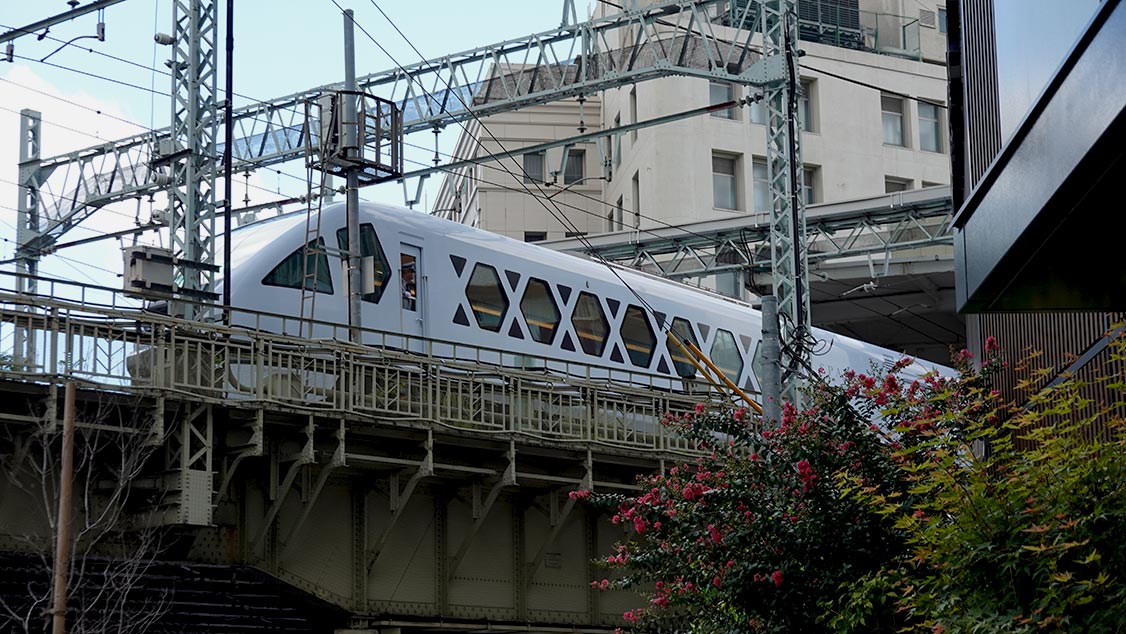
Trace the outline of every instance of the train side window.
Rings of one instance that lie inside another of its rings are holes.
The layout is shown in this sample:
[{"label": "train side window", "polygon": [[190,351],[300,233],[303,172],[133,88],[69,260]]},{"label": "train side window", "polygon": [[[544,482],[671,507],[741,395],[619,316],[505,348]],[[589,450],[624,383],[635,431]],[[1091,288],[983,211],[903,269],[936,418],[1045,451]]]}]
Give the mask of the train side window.
[{"label": "train side window", "polygon": [[[669,350],[677,375],[684,378],[695,377],[696,369],[684,351],[674,343],[669,342]],[[692,327],[688,321],[682,318],[674,318],[672,325],[672,332],[678,342],[686,348],[688,342],[695,346],[699,346]]]},{"label": "train side window", "polygon": [[583,350],[586,354],[599,357],[603,354],[610,327],[597,297],[587,292],[581,292],[576,302],[571,321]]},{"label": "train side window", "polygon": [[520,303],[520,307],[530,331],[531,336],[535,341],[548,344],[552,342],[560,321],[560,312],[552,296],[550,288],[546,282],[532,277],[528,283]]},{"label": "train side window", "polygon": [[[374,227],[371,223],[363,223],[360,227],[360,239],[361,257],[374,257],[374,292],[361,295],[361,300],[373,303],[378,303],[390,277],[390,271],[385,254],[378,240]],[[347,228],[341,228],[336,233],[338,247],[343,251],[347,252],[348,240]]]},{"label": "train side window", "polygon": [[466,289],[466,294],[479,327],[490,331],[498,332],[509,304],[508,299],[503,290],[496,269],[491,266],[478,263],[475,266]]},{"label": "train side window", "polygon": [[620,332],[631,362],[636,366],[647,368],[651,362],[656,340],[654,333],[643,310],[635,305],[630,305],[626,310]]},{"label": "train side window", "polygon": [[[330,270],[323,237],[308,243],[310,251],[306,256],[306,247],[300,247],[282,261],[261,280],[263,285],[300,289],[304,286],[307,290],[311,285],[317,293],[334,294]],[[315,285],[310,283],[315,275]]]},{"label": "train side window", "polygon": [[734,336],[730,332],[720,329],[716,334],[710,353],[711,360],[732,382],[737,382],[743,367],[743,360]]}]

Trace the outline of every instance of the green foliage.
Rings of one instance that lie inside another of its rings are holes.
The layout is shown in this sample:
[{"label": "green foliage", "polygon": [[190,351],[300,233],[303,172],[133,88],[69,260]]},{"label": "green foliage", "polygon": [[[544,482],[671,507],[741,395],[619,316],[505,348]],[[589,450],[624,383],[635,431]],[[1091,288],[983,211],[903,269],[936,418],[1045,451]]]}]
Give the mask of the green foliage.
[{"label": "green foliage", "polygon": [[[866,493],[859,494],[893,520],[912,548],[907,570],[888,571],[884,580],[898,588],[900,608],[910,617],[911,630],[937,632],[1118,632],[1126,630],[1126,444],[1122,423],[1111,415],[1121,404],[1121,376],[1096,378],[1096,390],[1071,380],[1036,394],[1027,405],[1008,414],[1003,425],[987,406],[994,406],[995,396],[978,390],[972,393],[975,416],[942,416],[931,429],[895,454],[907,469],[911,496],[891,502]],[[1109,395],[1109,403],[1099,406],[1083,396],[1094,393]],[[1114,355],[1120,360],[1124,341],[1114,342]],[[851,592],[859,592],[863,585],[856,583]]]},{"label": "green foliage", "polygon": [[[595,587],[645,589],[646,606],[626,613],[623,619],[637,631],[716,632],[1126,632],[1126,471],[1123,423],[1111,417],[1122,402],[1098,406],[1083,398],[1085,386],[1068,381],[1040,393],[1023,409],[1007,410],[986,380],[998,364],[995,342],[990,341],[984,371],[973,371],[963,355],[959,377],[927,376],[910,382],[897,375],[905,363],[882,375],[847,374],[840,385],[822,384],[809,391],[806,410],[787,405],[780,429],[758,433],[758,421],[744,411],[698,412],[664,422],[695,439],[709,452],[697,462],[642,481],[638,496],[575,494],[609,509],[633,534],[602,562],[614,571]],[[1122,376],[1099,378],[1096,391],[1121,401]],[[1113,343],[1118,363],[1126,343]],[[1091,441],[1093,427],[1104,431]]]}]

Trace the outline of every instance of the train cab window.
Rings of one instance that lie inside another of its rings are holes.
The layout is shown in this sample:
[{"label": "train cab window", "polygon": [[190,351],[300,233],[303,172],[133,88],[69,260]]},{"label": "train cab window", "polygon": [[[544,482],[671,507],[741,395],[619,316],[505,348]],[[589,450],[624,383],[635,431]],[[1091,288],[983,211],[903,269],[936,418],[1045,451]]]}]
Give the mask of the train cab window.
[{"label": "train cab window", "polygon": [[721,329],[717,331],[710,353],[711,360],[732,382],[737,382],[743,367],[743,360],[734,336],[730,332]]},{"label": "train cab window", "polygon": [[[333,289],[330,269],[323,237],[308,243],[308,254],[305,247],[300,247],[282,261],[261,280],[264,285],[298,289],[311,287],[318,293],[333,294]],[[315,277],[315,284],[311,282]]]},{"label": "train cab window", "polygon": [[536,342],[551,344],[560,321],[560,313],[551,293],[550,288],[546,282],[532,277],[528,283],[520,303],[520,307],[532,337]]},{"label": "train cab window", "polygon": [[626,310],[620,332],[631,362],[636,366],[647,368],[650,364],[656,341],[654,333],[643,310],[639,307],[630,305]]},{"label": "train cab window", "polygon": [[588,292],[580,292],[572,316],[572,324],[579,339],[580,345],[586,354],[598,357],[603,354],[609,331],[609,324],[602,309],[598,298]]},{"label": "train cab window", "polygon": [[[686,378],[695,376],[696,368],[686,355],[686,352],[670,341],[669,350],[677,375]],[[682,318],[674,318],[672,325],[672,332],[677,341],[687,349],[687,341],[695,346],[699,346],[692,327],[688,321]]]},{"label": "train cab window", "polygon": [[509,304],[508,299],[503,290],[496,269],[491,266],[478,263],[475,266],[466,290],[466,294],[479,327],[496,332],[500,330],[502,321]]},{"label": "train cab window", "polygon": [[[373,303],[378,303],[390,277],[390,270],[384,253],[379,242],[373,225],[369,223],[363,223],[360,227],[360,241],[361,257],[372,257],[374,261],[374,292],[361,295],[361,300]],[[343,251],[347,252],[348,242],[347,228],[341,228],[336,233],[338,247]]]}]

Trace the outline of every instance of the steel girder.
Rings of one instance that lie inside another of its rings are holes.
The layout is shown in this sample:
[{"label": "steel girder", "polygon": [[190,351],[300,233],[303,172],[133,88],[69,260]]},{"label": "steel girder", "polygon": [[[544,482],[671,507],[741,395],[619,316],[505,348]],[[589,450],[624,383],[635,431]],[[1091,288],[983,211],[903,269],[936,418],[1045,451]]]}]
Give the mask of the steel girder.
[{"label": "steel girder", "polygon": [[[395,101],[404,111],[404,133],[430,130],[473,118],[670,75],[689,75],[763,87],[777,85],[786,77],[781,58],[762,58],[751,43],[759,18],[748,14],[734,40],[719,36],[709,16],[727,4],[725,0],[670,0],[616,14],[361,77],[357,81],[358,89]],[[19,246],[20,251],[34,257],[49,251],[59,238],[102,206],[162,190],[182,174],[168,174],[154,161],[155,149],[175,131],[165,128],[47,159],[39,166],[37,179],[44,183],[43,228]],[[303,136],[308,126],[304,106],[307,101],[342,86],[331,84],[236,109],[232,118],[236,137],[232,150],[237,169],[250,170],[301,158],[305,151]],[[215,163],[222,146],[214,143],[202,147],[198,160]],[[627,46],[616,47],[612,44],[615,33],[629,34]],[[213,44],[212,24],[206,21],[199,25]],[[201,68],[210,82],[215,67]],[[210,17],[214,0],[209,0],[205,13]],[[210,236],[200,245],[207,248]]]},{"label": "steel girder", "polygon": [[[746,217],[740,219],[709,222],[664,230],[656,229],[646,232],[652,237],[642,238],[632,231],[588,238],[589,246],[579,241],[561,241],[545,245],[560,250],[599,256],[609,261],[676,279],[698,278],[728,271],[748,270],[770,272],[772,264],[770,254],[773,223],[765,218]],[[953,210],[948,186],[937,190],[895,194],[861,201],[817,206],[806,220],[806,262],[817,264],[853,257],[898,252],[925,247],[951,245]]]}]

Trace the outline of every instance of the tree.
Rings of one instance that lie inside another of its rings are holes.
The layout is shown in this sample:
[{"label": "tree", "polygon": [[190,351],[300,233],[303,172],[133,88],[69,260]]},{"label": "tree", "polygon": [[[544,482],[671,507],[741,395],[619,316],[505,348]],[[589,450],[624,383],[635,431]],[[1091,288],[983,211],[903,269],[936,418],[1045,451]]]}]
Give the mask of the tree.
[{"label": "tree", "polygon": [[[143,426],[115,421],[117,409],[98,401],[83,410],[76,430],[74,464],[73,520],[71,524],[71,556],[68,572],[67,631],[72,634],[111,632],[118,634],[143,634],[169,609],[166,595],[144,585],[145,575],[163,548],[164,532],[152,524],[143,509],[151,507],[152,499],[139,500],[135,485],[149,459],[159,447]],[[38,423],[19,429],[6,425],[5,451],[0,456],[0,501],[10,522],[2,532],[15,542],[15,551],[5,555],[9,578],[0,584],[0,630],[7,632],[41,632],[50,630],[52,599],[51,574],[54,568],[54,543],[58,522],[58,504],[61,425],[37,412]]]}]

